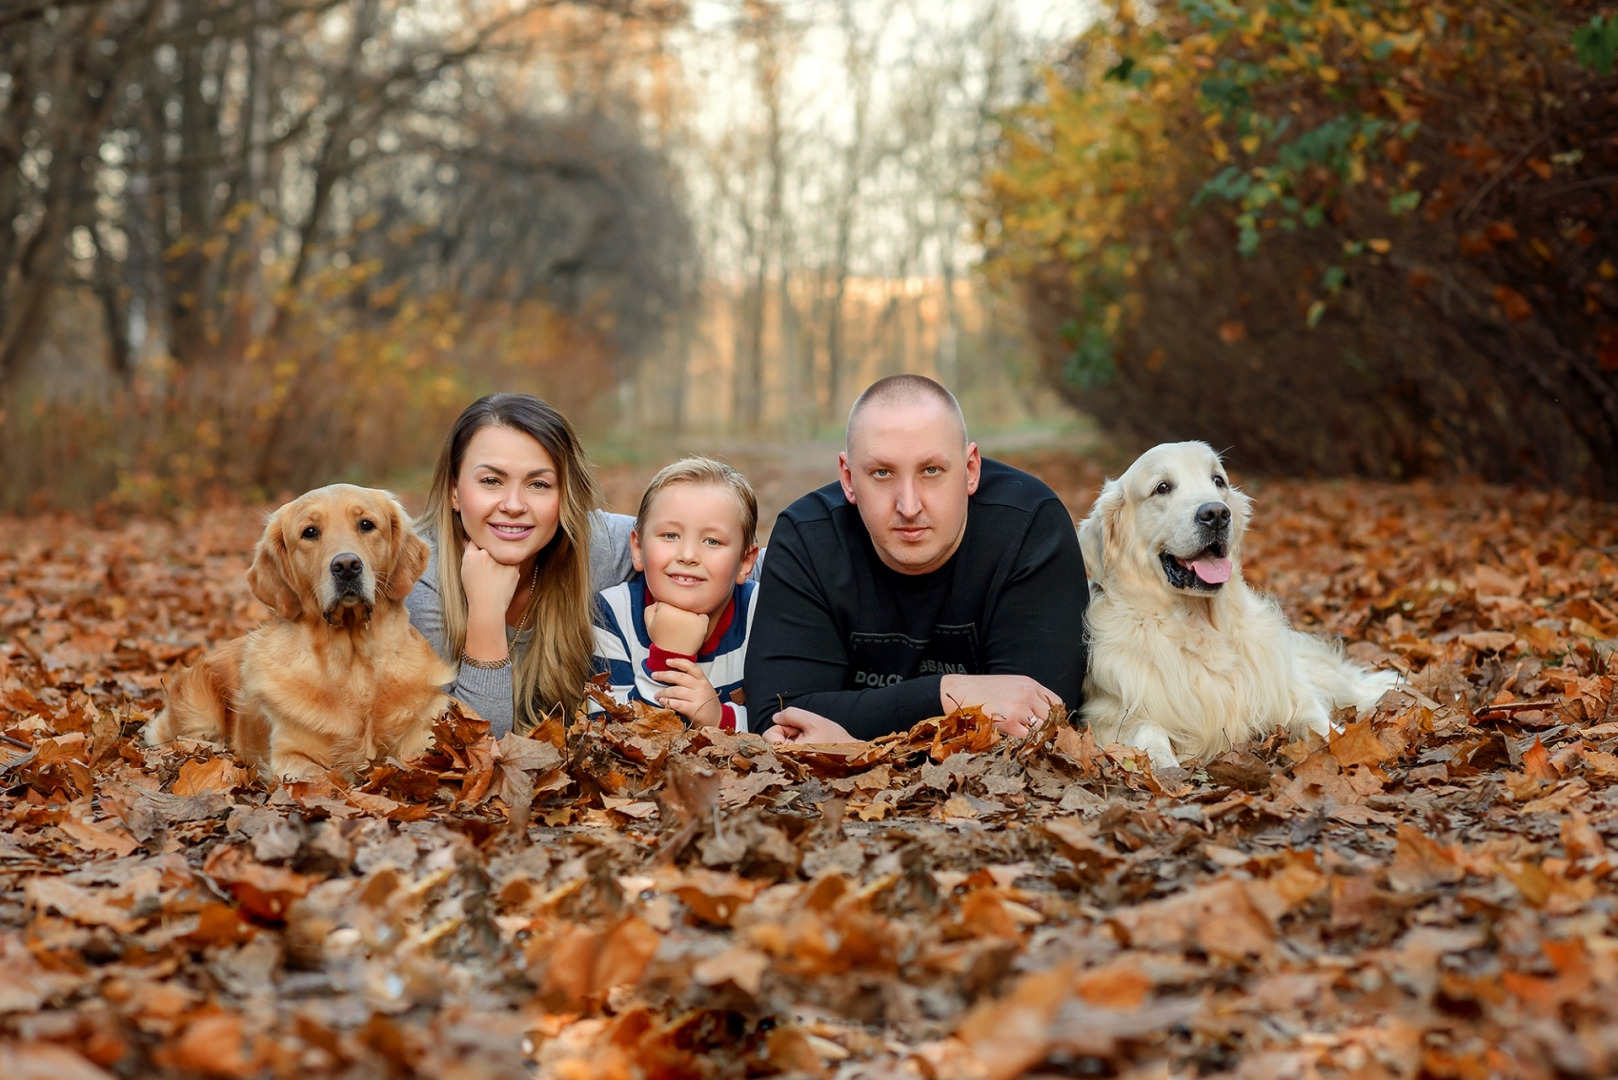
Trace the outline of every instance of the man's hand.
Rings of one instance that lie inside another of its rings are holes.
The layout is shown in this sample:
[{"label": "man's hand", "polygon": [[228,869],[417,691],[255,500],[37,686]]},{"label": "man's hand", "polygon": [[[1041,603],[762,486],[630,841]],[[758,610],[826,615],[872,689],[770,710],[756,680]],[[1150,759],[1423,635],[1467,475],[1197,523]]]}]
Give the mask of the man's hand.
[{"label": "man's hand", "polygon": [[1045,719],[1052,705],[1060,701],[1059,697],[1030,677],[1018,675],[972,675],[948,674],[941,679],[941,706],[947,712],[959,707],[978,705],[995,720],[995,729],[1008,736],[1019,737],[1027,734],[1031,726]]},{"label": "man's hand", "polygon": [[723,718],[723,707],[715,689],[696,663],[680,658],[672,658],[668,661],[670,669],[653,673],[653,678],[668,685],[668,689],[655,695],[661,704],[687,718],[693,725],[719,727]]},{"label": "man's hand", "polygon": [[764,732],[765,741],[777,744],[788,743],[833,743],[858,741],[839,724],[824,717],[800,708],[788,707],[775,714],[773,727]]},{"label": "man's hand", "polygon": [[690,612],[663,602],[655,602],[647,607],[644,618],[652,643],[667,652],[689,655],[697,655],[709,632],[709,617],[703,614]]}]

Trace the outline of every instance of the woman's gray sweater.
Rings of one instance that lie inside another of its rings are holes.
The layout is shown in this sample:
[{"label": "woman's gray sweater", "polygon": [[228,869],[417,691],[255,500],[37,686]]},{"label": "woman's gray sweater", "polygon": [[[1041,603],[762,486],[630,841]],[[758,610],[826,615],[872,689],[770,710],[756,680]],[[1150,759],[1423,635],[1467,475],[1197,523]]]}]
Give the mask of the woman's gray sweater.
[{"label": "woman's gray sweater", "polygon": [[[435,536],[423,535],[433,551],[426,570],[405,601],[412,624],[442,657],[460,664],[457,678],[445,691],[470,707],[489,722],[491,734],[498,738],[512,731],[514,714],[513,669],[519,664],[539,627],[530,627],[519,634],[510,626],[505,627],[512,665],[492,670],[467,664],[458,656],[449,656],[444,637],[442,602],[437,579],[438,550]],[[635,518],[598,510],[593,513],[590,558],[592,595],[627,579],[631,573],[630,536]]]}]

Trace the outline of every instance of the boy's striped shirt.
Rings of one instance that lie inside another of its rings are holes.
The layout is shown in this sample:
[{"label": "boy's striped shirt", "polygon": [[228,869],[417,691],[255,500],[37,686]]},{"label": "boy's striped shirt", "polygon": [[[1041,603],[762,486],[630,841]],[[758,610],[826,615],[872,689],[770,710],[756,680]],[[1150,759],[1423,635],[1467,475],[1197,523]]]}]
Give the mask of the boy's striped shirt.
[{"label": "boy's striped shirt", "polygon": [[[649,602],[643,576],[638,575],[631,580],[598,593],[595,658],[596,670],[607,672],[613,697],[622,703],[638,700],[657,707],[656,694],[667,685],[652,678],[651,672],[661,670],[666,653],[652,645],[645,624],[645,610]],[[732,702],[731,694],[742,689],[746,642],[753,618],[757,583],[748,581],[734,587],[730,610],[721,615],[717,629],[694,659],[716,691],[728,722],[724,726],[747,731],[746,707]],[[601,711],[592,701],[591,712]]]}]

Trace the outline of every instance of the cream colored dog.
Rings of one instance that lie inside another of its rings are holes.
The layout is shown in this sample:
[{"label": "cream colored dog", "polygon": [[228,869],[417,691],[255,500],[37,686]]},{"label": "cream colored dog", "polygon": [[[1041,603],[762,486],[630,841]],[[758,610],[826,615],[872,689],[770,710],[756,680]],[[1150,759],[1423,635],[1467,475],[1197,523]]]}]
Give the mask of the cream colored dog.
[{"label": "cream colored dog", "polygon": [[423,753],[431,739],[431,724],[450,704],[442,687],[455,679],[455,668],[442,660],[410,622],[403,601],[428,563],[428,546],[412,532],[403,509],[388,492],[340,484],[312,491],[278,509],[268,521],[247,576],[250,589],[275,614],[261,627],[214,650],[170,681],[167,706],[145,729],[149,746],[181,737],[229,742],[246,761],[281,779],[304,779],[333,769],[349,773],[387,754],[406,759]]},{"label": "cream colored dog", "polygon": [[1251,589],[1242,579],[1240,550],[1252,500],[1231,485],[1218,455],[1204,442],[1162,444],[1146,452],[1117,480],[1108,480],[1078,532],[1092,591],[1086,616],[1089,656],[1081,715],[1102,743],[1118,741],[1147,750],[1155,767],[1177,766],[1177,753],[1204,759],[1281,727],[1327,735],[1333,710],[1341,706],[1370,707],[1398,679],[1394,672],[1372,672],[1348,662],[1334,645],[1291,628],[1274,600]]}]

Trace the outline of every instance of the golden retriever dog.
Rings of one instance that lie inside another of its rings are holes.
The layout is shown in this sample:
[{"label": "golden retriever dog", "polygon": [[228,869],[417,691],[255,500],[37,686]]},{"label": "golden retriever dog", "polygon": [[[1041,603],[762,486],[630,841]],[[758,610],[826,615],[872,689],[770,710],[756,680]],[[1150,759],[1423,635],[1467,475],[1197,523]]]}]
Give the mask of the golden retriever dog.
[{"label": "golden retriever dog", "polygon": [[1232,485],[1218,455],[1204,442],[1162,444],[1144,453],[1118,480],[1108,480],[1078,531],[1092,591],[1086,615],[1089,655],[1081,715],[1102,743],[1118,741],[1147,750],[1155,767],[1177,766],[1179,754],[1204,759],[1282,727],[1296,734],[1329,732],[1333,710],[1348,705],[1367,709],[1398,680],[1396,673],[1368,671],[1347,661],[1334,645],[1291,628],[1275,601],[1249,587],[1242,579],[1241,544],[1251,513],[1251,499]]},{"label": "golden retriever dog", "polygon": [[182,737],[228,742],[244,760],[283,780],[305,779],[335,769],[349,774],[384,755],[408,759],[427,749],[433,720],[449,707],[443,688],[456,673],[411,625],[403,601],[427,565],[430,549],[411,529],[398,501],[388,492],[340,484],[314,490],[281,507],[269,518],[246,577],[252,593],[275,613],[254,632],[219,647],[172,679],[166,708],[146,727],[145,740],[151,746]]}]

